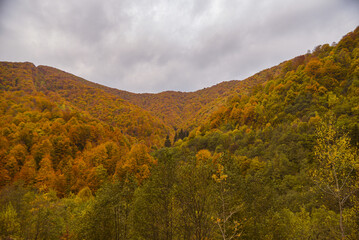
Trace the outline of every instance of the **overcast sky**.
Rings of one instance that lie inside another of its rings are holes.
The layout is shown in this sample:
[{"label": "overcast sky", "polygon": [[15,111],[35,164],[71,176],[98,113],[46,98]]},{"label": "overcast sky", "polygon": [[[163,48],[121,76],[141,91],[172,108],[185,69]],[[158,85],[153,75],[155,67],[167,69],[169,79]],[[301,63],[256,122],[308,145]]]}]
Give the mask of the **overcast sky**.
[{"label": "overcast sky", "polygon": [[0,61],[28,61],[38,65],[46,65],[58,68],[97,83],[124,90],[135,92],[158,92],[167,90],[192,91],[211,86],[223,81],[244,79],[263,69],[276,65],[283,61],[305,53],[320,44],[338,42],[342,36],[359,26],[359,1],[355,0],[172,0],[0,0]]}]

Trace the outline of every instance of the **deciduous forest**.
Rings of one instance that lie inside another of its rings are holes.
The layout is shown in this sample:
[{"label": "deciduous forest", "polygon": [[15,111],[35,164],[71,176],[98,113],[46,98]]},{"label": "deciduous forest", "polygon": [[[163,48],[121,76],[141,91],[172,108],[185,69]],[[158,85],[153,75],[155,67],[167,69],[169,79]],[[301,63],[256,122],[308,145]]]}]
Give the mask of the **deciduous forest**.
[{"label": "deciduous forest", "polygon": [[0,62],[0,238],[5,239],[194,239],[198,240],[207,239],[359,239],[359,27],[343,37],[338,43],[320,45],[307,53],[260,72],[245,80],[224,82],[195,92],[166,92],[155,94],[136,94],[99,85],[54,68],[27,63]]}]

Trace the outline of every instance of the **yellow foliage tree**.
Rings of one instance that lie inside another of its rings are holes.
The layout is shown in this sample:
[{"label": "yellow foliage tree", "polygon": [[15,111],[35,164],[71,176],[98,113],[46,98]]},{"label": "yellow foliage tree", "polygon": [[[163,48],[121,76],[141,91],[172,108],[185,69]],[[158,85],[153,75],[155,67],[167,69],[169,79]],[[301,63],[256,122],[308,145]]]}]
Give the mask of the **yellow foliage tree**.
[{"label": "yellow foliage tree", "polygon": [[33,157],[28,157],[21,169],[17,177],[14,178],[17,179],[22,179],[25,183],[30,184],[30,185],[35,183],[36,177],[36,163]]},{"label": "yellow foliage tree", "polygon": [[339,225],[342,239],[345,239],[345,230],[343,222],[343,217],[344,205],[347,201],[358,189],[357,176],[359,165],[357,162],[357,157],[350,145],[350,138],[345,134],[340,137],[331,120],[328,124],[322,124],[317,130],[317,138],[316,145],[314,149],[315,159],[317,164],[316,168],[312,171],[312,175],[313,179],[319,188],[326,194],[332,197],[338,204],[340,218],[339,221]]},{"label": "yellow foliage tree", "polygon": [[134,175],[139,184],[142,181],[150,176],[150,166],[156,163],[156,161],[148,152],[146,145],[142,143],[134,144],[131,149],[125,161],[121,162],[118,162],[116,169],[116,175],[121,178],[125,178],[127,174]]},{"label": "yellow foliage tree", "polygon": [[37,174],[36,179],[37,185],[39,189],[42,189],[47,191],[49,188],[53,188],[54,186],[55,181],[56,177],[54,169],[53,169],[51,160],[49,155],[47,155],[41,160],[40,164],[40,168]]}]

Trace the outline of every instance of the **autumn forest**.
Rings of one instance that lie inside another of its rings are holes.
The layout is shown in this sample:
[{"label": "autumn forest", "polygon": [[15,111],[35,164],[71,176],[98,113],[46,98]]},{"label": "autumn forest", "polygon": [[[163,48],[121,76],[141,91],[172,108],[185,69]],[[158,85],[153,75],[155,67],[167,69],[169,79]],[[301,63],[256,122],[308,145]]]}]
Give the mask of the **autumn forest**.
[{"label": "autumn forest", "polygon": [[137,94],[103,86],[48,66],[36,66],[31,63],[0,62],[0,239],[197,239],[267,239],[359,239],[359,27],[336,43],[317,46],[312,51],[260,72],[242,81],[228,81],[194,92],[181,92],[169,91],[156,94]]}]

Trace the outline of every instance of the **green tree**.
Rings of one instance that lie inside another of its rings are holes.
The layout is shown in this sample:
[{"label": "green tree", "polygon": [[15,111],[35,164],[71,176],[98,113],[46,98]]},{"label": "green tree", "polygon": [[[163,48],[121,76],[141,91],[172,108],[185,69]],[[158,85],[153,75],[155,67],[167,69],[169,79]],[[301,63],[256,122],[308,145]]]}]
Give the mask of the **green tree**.
[{"label": "green tree", "polygon": [[20,228],[20,224],[18,219],[16,210],[14,208],[10,202],[0,213],[0,236],[4,239],[11,239],[15,238],[19,236]]},{"label": "green tree", "polygon": [[243,227],[245,220],[239,221],[235,220],[234,216],[240,211],[242,210],[243,206],[237,203],[233,198],[233,194],[231,190],[227,180],[228,176],[224,171],[224,166],[220,164],[217,164],[217,171],[212,177],[216,183],[216,187],[217,191],[216,197],[219,199],[218,204],[217,215],[215,221],[220,231],[221,236],[223,240],[228,240],[235,239],[241,236],[243,231]]},{"label": "green tree", "polygon": [[80,227],[78,235],[80,239],[112,239],[116,240],[125,239],[130,239],[130,222],[131,224],[130,215],[131,205],[135,188],[135,182],[128,179],[127,181],[110,183],[105,184],[96,192],[96,197],[92,203],[83,213],[79,222]]},{"label": "green tree", "polygon": [[165,145],[164,143],[165,147],[171,147],[172,143],[171,145],[171,142],[169,138],[169,135],[166,136]]},{"label": "green tree", "polygon": [[212,161],[213,159],[210,152],[207,150],[202,150],[197,153],[195,160],[193,157],[188,157],[187,162],[183,162],[180,166],[177,172],[178,182],[175,189],[175,196],[179,209],[181,217],[180,220],[181,228],[184,239],[194,239],[198,240],[203,239],[212,239],[213,229],[215,226],[212,217],[214,215],[215,201],[214,183],[212,176],[215,172],[215,167]]},{"label": "green tree", "polygon": [[21,216],[21,232],[23,239],[59,239],[61,235],[63,227],[64,221],[63,215],[64,215],[63,207],[60,200],[57,197],[55,191],[50,191],[47,193],[42,194],[29,191],[24,195],[22,199]]},{"label": "green tree", "polygon": [[315,168],[312,172],[313,179],[319,188],[326,194],[332,197],[337,203],[339,210],[339,226],[342,239],[345,239],[345,227],[343,221],[343,213],[345,204],[349,199],[358,189],[357,180],[358,165],[356,162],[356,155],[350,144],[350,140],[347,134],[339,135],[331,119],[328,124],[322,124],[317,130],[317,138],[316,145],[314,149],[316,164]]},{"label": "green tree", "polygon": [[147,182],[136,191],[136,197],[133,206],[133,225],[136,239],[164,239],[168,240],[173,239],[177,239],[176,226],[178,215],[176,213],[173,189],[176,182],[176,173],[177,159],[175,158],[173,149],[164,148],[156,152],[155,156],[158,160],[158,164],[151,169],[151,175]]}]

